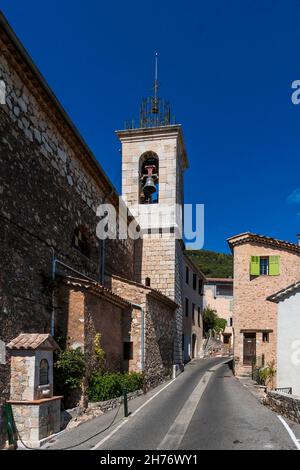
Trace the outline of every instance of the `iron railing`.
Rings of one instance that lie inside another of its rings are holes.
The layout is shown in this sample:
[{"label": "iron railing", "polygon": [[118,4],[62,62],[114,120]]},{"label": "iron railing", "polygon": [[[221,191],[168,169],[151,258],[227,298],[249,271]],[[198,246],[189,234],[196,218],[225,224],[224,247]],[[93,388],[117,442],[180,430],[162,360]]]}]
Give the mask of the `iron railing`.
[{"label": "iron railing", "polygon": [[257,383],[261,385],[263,384],[259,374],[260,369],[264,367],[265,363],[265,359],[264,354],[261,356],[259,356],[253,359],[252,362],[252,380],[256,381]]},{"label": "iron railing", "polygon": [[278,387],[280,388],[275,388],[275,392],[276,391],[288,394],[292,394],[292,387]]}]

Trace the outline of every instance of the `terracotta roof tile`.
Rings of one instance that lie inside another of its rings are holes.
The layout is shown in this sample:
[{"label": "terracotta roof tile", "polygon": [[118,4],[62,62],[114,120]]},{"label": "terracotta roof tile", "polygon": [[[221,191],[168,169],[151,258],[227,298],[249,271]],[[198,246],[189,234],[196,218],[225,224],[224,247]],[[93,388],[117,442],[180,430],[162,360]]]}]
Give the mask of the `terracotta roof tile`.
[{"label": "terracotta roof tile", "polygon": [[34,333],[28,334],[22,333],[17,337],[12,340],[7,346],[8,349],[15,349],[19,350],[23,349],[28,350],[42,349],[53,350],[58,349],[58,345],[50,334],[44,334]]}]

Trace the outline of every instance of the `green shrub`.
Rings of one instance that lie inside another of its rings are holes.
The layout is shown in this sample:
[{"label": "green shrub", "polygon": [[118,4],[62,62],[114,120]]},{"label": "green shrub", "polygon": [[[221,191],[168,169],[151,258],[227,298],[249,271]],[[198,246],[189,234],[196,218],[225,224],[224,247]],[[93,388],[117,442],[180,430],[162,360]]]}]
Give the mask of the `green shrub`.
[{"label": "green shrub", "polygon": [[80,387],[85,373],[85,361],[83,352],[78,348],[74,350],[60,350],[56,355],[54,366],[54,382],[57,390],[65,396],[69,394]]},{"label": "green shrub", "polygon": [[88,393],[88,397],[90,401],[95,402],[100,401],[104,401],[121,396],[123,393],[124,388],[126,388],[128,392],[132,392],[141,389],[143,385],[143,375],[140,373],[132,372],[130,373],[108,373],[103,375],[99,374],[94,374],[91,378],[89,384]]},{"label": "green shrub", "polygon": [[264,367],[259,370],[259,378],[263,385],[268,386],[270,383],[272,387],[273,385],[273,380],[276,374],[275,363],[275,361],[271,361]]}]

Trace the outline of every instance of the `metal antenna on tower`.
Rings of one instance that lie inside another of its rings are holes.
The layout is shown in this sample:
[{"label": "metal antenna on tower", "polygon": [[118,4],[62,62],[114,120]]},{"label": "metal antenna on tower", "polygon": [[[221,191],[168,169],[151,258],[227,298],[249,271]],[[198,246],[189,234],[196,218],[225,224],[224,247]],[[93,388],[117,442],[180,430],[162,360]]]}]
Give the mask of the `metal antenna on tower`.
[{"label": "metal antenna on tower", "polygon": [[155,72],[154,91],[154,96],[152,106],[152,112],[153,114],[157,114],[159,112],[158,105],[158,54],[156,51],[155,56]]},{"label": "metal antenna on tower", "polygon": [[[159,86],[158,77],[158,54],[156,51],[155,56],[155,74],[153,92],[152,96],[143,99],[141,103],[140,110],[140,118],[139,127],[142,128],[154,127],[167,126],[171,124],[171,118],[170,103],[158,96],[158,90]],[[134,126],[129,125],[129,128],[134,128]]]}]

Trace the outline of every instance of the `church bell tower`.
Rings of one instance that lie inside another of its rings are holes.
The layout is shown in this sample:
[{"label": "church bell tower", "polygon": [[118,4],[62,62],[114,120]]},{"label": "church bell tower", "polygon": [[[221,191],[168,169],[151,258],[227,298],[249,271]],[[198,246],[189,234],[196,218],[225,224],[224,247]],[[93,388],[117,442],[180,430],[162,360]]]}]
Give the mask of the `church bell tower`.
[{"label": "church bell tower", "polygon": [[174,360],[176,364],[182,363],[182,349],[181,345],[183,305],[182,293],[183,277],[183,254],[182,227],[184,196],[184,172],[188,165],[181,125],[177,124],[171,119],[170,104],[158,96],[157,59],[156,54],[154,90],[153,96],[142,100],[138,126],[133,122],[127,123],[125,130],[115,131],[122,144],[122,197],[129,210],[139,224],[141,232],[141,237],[136,243],[135,275],[137,281],[148,285],[159,290],[178,304],[176,315],[176,336],[174,348]]}]

